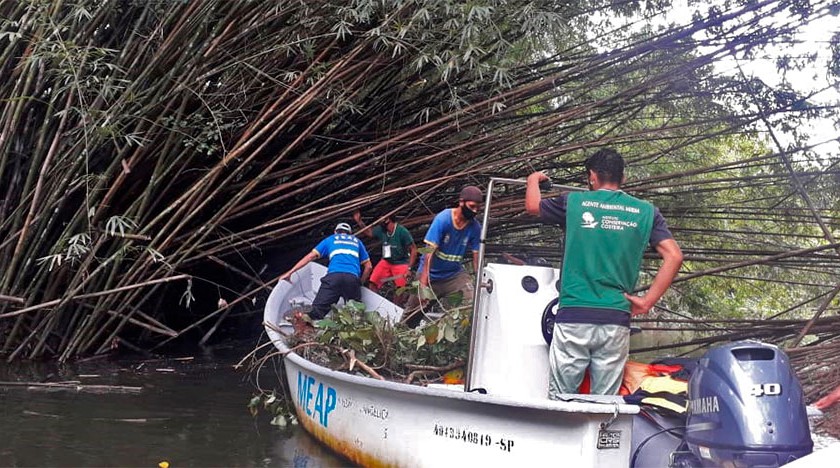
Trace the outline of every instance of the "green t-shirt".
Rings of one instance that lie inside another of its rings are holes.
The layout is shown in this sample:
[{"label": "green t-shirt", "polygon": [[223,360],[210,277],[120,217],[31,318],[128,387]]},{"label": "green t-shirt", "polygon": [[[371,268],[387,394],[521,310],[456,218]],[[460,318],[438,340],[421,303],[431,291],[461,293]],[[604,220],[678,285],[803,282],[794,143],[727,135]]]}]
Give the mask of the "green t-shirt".
[{"label": "green t-shirt", "polygon": [[630,303],[622,294],[632,292],[637,282],[644,252],[649,242],[655,210],[653,205],[619,191],[600,190],[572,193],[568,196],[566,216],[566,239],[560,302],[561,308],[578,307],[609,309],[630,312]]},{"label": "green t-shirt", "polygon": [[398,223],[393,233],[389,235],[381,226],[375,226],[372,231],[373,236],[382,243],[382,258],[393,264],[407,264],[409,260],[410,247],[414,241],[409,231]]}]

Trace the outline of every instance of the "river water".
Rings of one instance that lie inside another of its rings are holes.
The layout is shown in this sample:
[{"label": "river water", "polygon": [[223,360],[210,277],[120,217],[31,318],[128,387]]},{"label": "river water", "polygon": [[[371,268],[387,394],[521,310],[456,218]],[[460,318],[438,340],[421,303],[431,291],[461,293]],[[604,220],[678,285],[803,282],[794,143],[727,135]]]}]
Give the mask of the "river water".
[{"label": "river water", "polygon": [[[41,388],[0,386],[0,466],[133,466],[154,467],[166,460],[171,468],[186,466],[213,467],[331,467],[348,465],[296,426],[281,429],[269,424],[270,418],[264,411],[253,418],[246,407],[256,389],[247,372],[234,370],[233,366],[248,350],[249,344],[206,351],[199,354],[184,354],[183,359],[96,361],[61,367],[26,364],[0,366],[0,381],[52,382],[79,381],[85,385],[101,385],[143,387],[139,393],[111,393],[97,394],[84,391],[50,390]],[[260,386],[267,387],[277,386],[273,369],[265,368],[260,375]],[[814,435],[816,449],[837,441]]]},{"label": "river water", "polygon": [[[263,412],[253,418],[246,407],[255,389],[246,371],[235,371],[232,367],[247,350],[240,347],[210,351],[200,355],[184,355],[185,359],[98,361],[62,367],[32,364],[0,367],[0,381],[52,382],[73,380],[89,385],[132,386],[143,387],[139,393],[99,393],[0,386],[0,466],[135,466],[154,467],[166,460],[172,468],[185,466],[296,467],[347,466],[347,462],[338,459],[297,426],[282,429],[269,424],[270,417]],[[261,386],[271,387],[275,378],[271,370],[261,372]]]}]

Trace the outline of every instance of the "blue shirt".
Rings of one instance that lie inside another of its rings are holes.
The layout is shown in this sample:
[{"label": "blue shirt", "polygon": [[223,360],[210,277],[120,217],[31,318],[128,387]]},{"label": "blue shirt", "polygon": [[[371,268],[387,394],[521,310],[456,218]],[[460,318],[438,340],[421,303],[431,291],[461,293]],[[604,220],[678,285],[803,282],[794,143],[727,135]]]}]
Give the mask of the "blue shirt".
[{"label": "blue shirt", "polygon": [[335,234],[324,239],[313,249],[322,258],[328,258],[329,262],[328,273],[349,273],[359,277],[361,273],[361,263],[369,260],[369,256],[363,243],[357,238],[350,234]]},{"label": "blue shirt", "polygon": [[[454,277],[464,271],[461,262],[468,248],[472,251],[478,251],[481,231],[481,224],[473,218],[465,227],[459,230],[455,228],[452,218],[454,209],[446,209],[436,215],[429,228],[424,239],[425,243],[436,248],[430,269],[430,280],[443,280]],[[418,267],[418,271],[423,272],[425,257],[424,255]]]}]

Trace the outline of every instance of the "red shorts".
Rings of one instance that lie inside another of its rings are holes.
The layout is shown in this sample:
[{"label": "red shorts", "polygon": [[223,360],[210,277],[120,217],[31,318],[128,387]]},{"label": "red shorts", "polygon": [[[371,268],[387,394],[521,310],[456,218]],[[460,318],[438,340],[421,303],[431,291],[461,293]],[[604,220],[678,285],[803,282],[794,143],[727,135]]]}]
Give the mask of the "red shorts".
[{"label": "red shorts", "polygon": [[370,277],[370,282],[374,284],[377,288],[381,288],[387,279],[392,278],[391,281],[393,281],[397,287],[404,287],[406,284],[405,274],[409,271],[409,264],[393,264],[383,259],[376,264]]}]

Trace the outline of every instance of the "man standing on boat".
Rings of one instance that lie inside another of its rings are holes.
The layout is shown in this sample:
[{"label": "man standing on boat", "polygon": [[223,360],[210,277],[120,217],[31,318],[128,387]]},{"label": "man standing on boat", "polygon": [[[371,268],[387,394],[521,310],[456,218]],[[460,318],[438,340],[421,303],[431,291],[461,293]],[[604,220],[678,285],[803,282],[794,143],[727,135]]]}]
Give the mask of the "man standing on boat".
[{"label": "man standing on boat", "polygon": [[[460,291],[463,295],[465,301],[471,301],[473,294],[473,280],[462,266],[462,260],[468,250],[472,252],[473,271],[477,271],[481,225],[475,218],[483,199],[481,190],[474,186],[466,186],[461,190],[457,208],[445,209],[436,215],[427,232],[424,241],[432,251],[422,256],[418,268],[418,278],[421,290],[430,288],[435,297],[442,297]],[[424,314],[419,308],[422,301],[419,295],[409,298],[402,321],[411,327],[417,327]]]},{"label": "man standing on boat", "polygon": [[371,264],[368,253],[363,243],[356,237],[351,234],[351,228],[349,224],[342,222],[337,225],[332,235],[322,240],[319,244],[288,271],[280,277],[280,281],[288,281],[292,274],[302,268],[310,262],[319,258],[329,258],[328,273],[322,278],[320,287],[312,304],[312,309],[309,313],[310,318],[318,320],[324,318],[330,311],[332,305],[342,298],[346,301],[352,300],[361,301],[361,286],[367,279],[371,271]]},{"label": "man standing on boat", "polygon": [[395,214],[387,214],[383,223],[370,229],[363,221],[360,212],[356,211],[353,215],[354,220],[361,229],[360,234],[380,241],[382,245],[382,256],[380,261],[376,264],[370,277],[371,289],[377,293],[387,279],[392,279],[396,287],[405,287],[409,273],[417,258],[417,248],[410,232],[403,226],[397,223]]},{"label": "man standing on boat", "polygon": [[[591,394],[617,394],[622,381],[624,367],[629,351],[630,317],[647,313],[669,288],[682,263],[682,253],[659,210],[651,204],[624,193],[620,188],[624,180],[624,158],[613,149],[602,149],[590,156],[585,163],[590,191],[566,193],[543,201],[538,184],[549,179],[543,172],[532,173],[527,180],[525,206],[527,213],[539,216],[544,223],[557,224],[565,228],[565,248],[559,306],[555,321],[550,354],[549,398],[556,399],[562,394],[577,393],[588,366],[591,379]],[[643,296],[631,295],[637,282],[644,252],[648,244],[660,254],[663,261],[650,287]]]}]

